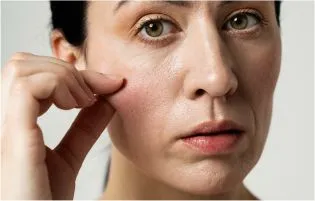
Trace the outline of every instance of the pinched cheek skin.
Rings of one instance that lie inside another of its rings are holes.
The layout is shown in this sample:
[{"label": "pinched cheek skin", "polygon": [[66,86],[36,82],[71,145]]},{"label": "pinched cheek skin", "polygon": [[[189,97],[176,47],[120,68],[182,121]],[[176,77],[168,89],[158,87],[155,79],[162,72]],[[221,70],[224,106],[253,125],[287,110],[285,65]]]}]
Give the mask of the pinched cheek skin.
[{"label": "pinched cheek skin", "polygon": [[135,116],[139,116],[139,112],[141,114],[146,111],[146,105],[148,101],[149,97],[147,95],[149,91],[148,91],[149,86],[146,85],[145,80],[139,80],[141,79],[137,80],[127,80],[126,83],[125,88],[120,91],[116,94],[115,94],[108,99],[111,104],[116,110],[120,115],[126,118]]},{"label": "pinched cheek skin", "polygon": [[130,78],[126,77],[126,83],[123,89],[115,94],[108,98],[108,100],[112,106],[116,109],[116,111],[119,115],[126,123],[131,121],[132,122],[139,122],[142,116],[146,114],[148,103],[150,98],[147,94],[149,93],[149,84],[146,80],[139,77],[134,77],[134,76]]},{"label": "pinched cheek skin", "polygon": [[[120,91],[108,98],[109,103],[116,109],[116,114],[109,125],[109,130],[112,140],[116,147],[126,155],[132,157],[136,154],[138,158],[143,156],[138,156],[145,150],[152,155],[155,153],[161,153],[158,150],[162,149],[161,142],[164,135],[164,128],[167,124],[167,117],[170,113],[170,109],[174,103],[174,91],[178,91],[177,89],[173,89],[176,81],[170,77],[169,70],[173,63],[165,60],[165,56],[163,59],[149,57],[135,58],[131,60],[128,60],[128,73],[121,71],[126,79],[125,87]],[[116,71],[114,66],[112,71]],[[142,142],[146,140],[146,144]]]},{"label": "pinched cheek skin", "polygon": [[[172,103],[173,93],[172,86],[174,89],[175,82],[170,75],[169,70],[173,64],[168,60],[172,60],[168,57],[167,60],[165,53],[161,54],[157,53],[153,55],[147,52],[147,54],[135,56],[128,55],[128,57],[133,59],[124,59],[124,63],[118,64],[112,67],[112,71],[125,77],[126,81],[125,87],[120,91],[113,95],[108,99],[111,104],[123,119],[124,121],[139,122],[145,121],[150,123],[150,119],[158,124],[160,116],[165,116],[167,111],[165,111]],[[142,124],[142,128],[146,128],[146,124]],[[151,121],[150,126],[153,126]]]},{"label": "pinched cheek skin", "polygon": [[137,158],[141,157],[141,150],[146,150],[146,143],[143,143],[143,140],[148,139],[150,135],[150,133],[145,132],[146,119],[149,117],[148,113],[149,108],[150,96],[147,95],[148,91],[148,84],[142,80],[138,79],[129,79],[126,84],[125,88],[113,95],[107,99],[111,105],[115,108],[116,112],[113,118],[109,124],[108,128],[111,139],[116,148],[125,155],[129,158]]},{"label": "pinched cheek skin", "polygon": [[167,108],[167,104],[162,104],[164,100],[164,96],[155,92],[160,89],[153,85],[156,79],[152,77],[144,77],[134,75],[134,77],[130,78],[124,89],[111,97],[108,100],[112,106],[116,109],[116,114],[110,123],[108,127],[111,139],[117,149],[131,160],[136,161],[138,165],[142,164],[145,165],[151,157],[156,158],[161,154],[161,150],[163,147],[161,143],[161,137],[163,137],[163,129],[166,124],[165,120],[168,112]]},{"label": "pinched cheek skin", "polygon": [[119,120],[124,126],[124,131],[122,132],[127,132],[138,137],[145,135],[148,139],[148,136],[153,135],[151,131],[158,131],[160,126],[162,123],[157,115],[162,111],[160,102],[162,98],[161,94],[156,93],[157,87],[155,83],[156,78],[151,77],[147,74],[134,74],[131,78],[126,78],[127,82],[124,89],[111,96],[108,100],[115,109],[120,118]]}]

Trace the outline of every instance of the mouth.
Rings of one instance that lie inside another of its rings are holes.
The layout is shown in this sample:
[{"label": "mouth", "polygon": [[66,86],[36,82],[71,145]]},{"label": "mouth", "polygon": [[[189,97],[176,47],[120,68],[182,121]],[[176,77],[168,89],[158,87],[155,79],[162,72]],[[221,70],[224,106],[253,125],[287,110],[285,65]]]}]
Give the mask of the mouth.
[{"label": "mouth", "polygon": [[238,135],[242,134],[243,131],[242,130],[234,129],[231,129],[227,130],[222,130],[214,132],[200,133],[193,134],[182,138],[200,137],[202,136],[206,137],[209,136],[207,137],[222,135]]},{"label": "mouth", "polygon": [[229,135],[238,135],[242,134],[245,130],[244,127],[232,121],[226,120],[222,120],[224,121],[208,121],[200,124],[193,128],[191,131],[184,134],[180,136],[181,140],[183,138],[188,138],[202,136],[211,136],[224,135],[222,134]]},{"label": "mouth", "polygon": [[178,138],[186,145],[188,145],[188,147],[203,153],[212,154],[225,153],[233,150],[236,146],[242,137],[245,132],[244,127],[232,121],[225,120],[221,121],[210,121],[202,123],[193,128],[191,131],[184,134]]}]

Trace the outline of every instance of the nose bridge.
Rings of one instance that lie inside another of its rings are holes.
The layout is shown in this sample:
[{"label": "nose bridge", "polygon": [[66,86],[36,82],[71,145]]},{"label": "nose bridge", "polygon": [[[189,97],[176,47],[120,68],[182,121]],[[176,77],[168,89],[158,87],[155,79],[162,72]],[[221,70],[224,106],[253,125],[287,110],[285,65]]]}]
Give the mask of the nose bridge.
[{"label": "nose bridge", "polygon": [[234,93],[237,87],[237,80],[232,70],[233,66],[233,62],[226,46],[217,30],[216,26],[203,18],[200,18],[196,24],[195,27],[188,35],[190,43],[185,47],[193,51],[192,56],[187,57],[184,65],[189,69],[185,81],[185,94],[191,98],[203,94],[207,94],[213,97],[225,96]]}]

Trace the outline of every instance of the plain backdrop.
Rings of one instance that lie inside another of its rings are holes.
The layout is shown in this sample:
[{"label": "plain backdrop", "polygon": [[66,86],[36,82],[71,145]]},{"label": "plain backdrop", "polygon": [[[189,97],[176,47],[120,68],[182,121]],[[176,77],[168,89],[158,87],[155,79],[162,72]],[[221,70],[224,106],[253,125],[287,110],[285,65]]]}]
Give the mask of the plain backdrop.
[{"label": "plain backdrop", "polygon": [[[283,46],[282,68],[275,95],[273,117],[269,135],[264,152],[258,164],[248,176],[245,181],[246,185],[259,197],[263,199],[313,199],[314,181],[314,129],[313,125],[314,119],[314,31],[314,2],[310,1],[306,2],[299,1],[293,2],[284,1],[281,8],[281,27]],[[42,55],[51,55],[49,40],[50,27],[49,22],[50,15],[49,4],[45,1],[27,2],[1,1],[1,67],[14,52],[22,51]],[[109,140],[105,131],[91,151],[86,159],[78,177],[75,195],[75,199],[96,199],[102,191],[109,149],[108,148]],[[44,139],[48,146],[53,147],[57,144],[71,124],[78,111],[63,111],[53,108],[38,121],[44,132]]]}]

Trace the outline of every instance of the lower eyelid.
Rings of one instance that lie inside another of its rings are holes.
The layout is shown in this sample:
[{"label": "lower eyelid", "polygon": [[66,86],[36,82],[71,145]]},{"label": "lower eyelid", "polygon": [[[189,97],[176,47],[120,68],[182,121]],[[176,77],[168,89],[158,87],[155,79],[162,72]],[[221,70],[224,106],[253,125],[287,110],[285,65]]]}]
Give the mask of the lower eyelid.
[{"label": "lower eyelid", "polygon": [[232,37],[246,39],[253,39],[259,37],[260,33],[261,34],[263,27],[259,25],[257,25],[249,29],[243,30],[233,30],[223,31],[223,35],[227,37]]},{"label": "lower eyelid", "polygon": [[143,45],[144,43],[145,47],[149,45],[150,46],[154,48],[161,48],[166,46],[172,43],[178,39],[179,39],[180,35],[175,33],[176,34],[171,34],[168,36],[156,39],[150,40],[139,37],[137,37],[137,41],[138,39]]}]

